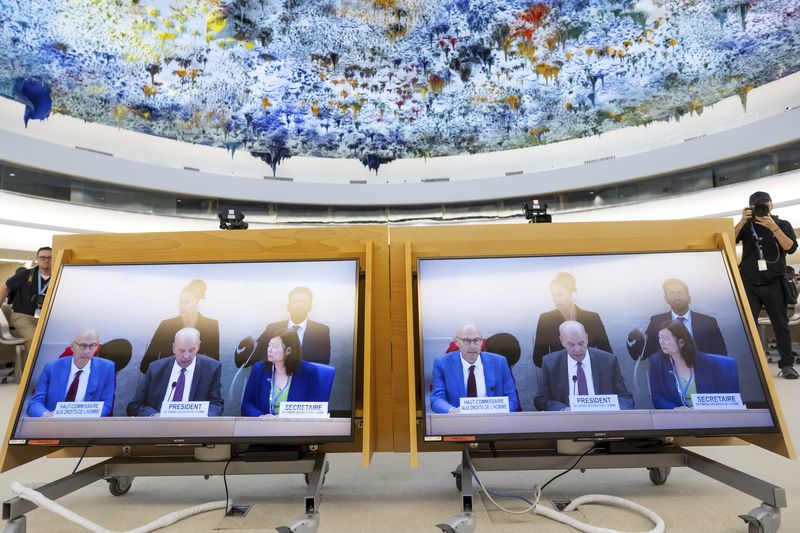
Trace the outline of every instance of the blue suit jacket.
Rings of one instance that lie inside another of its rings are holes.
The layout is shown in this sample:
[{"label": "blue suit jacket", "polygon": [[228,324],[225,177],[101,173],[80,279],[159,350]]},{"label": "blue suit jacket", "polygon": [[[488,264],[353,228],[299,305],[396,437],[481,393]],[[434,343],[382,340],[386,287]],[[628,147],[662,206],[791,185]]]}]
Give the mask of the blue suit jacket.
[{"label": "blue suit jacket", "polygon": [[[698,351],[714,354],[727,355],[727,348],[716,319],[705,314],[689,311],[692,325],[692,334]],[[668,312],[652,316],[645,332],[646,343],[643,355],[646,358],[655,353],[660,352],[660,346],[658,340],[658,328],[664,321],[671,320],[672,314]]]},{"label": "blue suit jacket", "polygon": [[[545,356],[542,362],[542,380],[534,403],[538,407],[546,406],[547,411],[560,411],[569,406],[569,395],[574,386],[567,377],[568,373],[567,351],[563,350]],[[622,375],[617,357],[610,353],[598,349],[588,348],[588,352],[591,359],[592,377],[595,395],[617,394],[621,410],[634,409],[634,402],[632,394],[627,389]]]},{"label": "blue suit jacket", "polygon": [[[129,416],[151,416],[160,411],[175,360],[173,356],[153,361],[149,366],[142,381],[141,381],[132,401],[127,405],[127,412]],[[209,401],[208,416],[222,416],[224,404],[221,395],[221,363],[207,356],[198,354],[196,360],[188,401]]]},{"label": "blue suit jacket", "polygon": [[[298,401],[329,402],[336,369],[330,366],[306,361],[302,361],[292,376],[288,394],[286,401]],[[263,360],[254,364],[246,386],[241,408],[242,416],[259,416],[270,412],[269,401],[271,382],[271,365],[267,365]]]},{"label": "blue suit jacket", "polygon": [[[447,413],[451,408],[460,406],[460,398],[467,396],[460,351],[455,351],[434,360],[433,373],[433,389],[430,397],[432,410],[437,413]],[[509,400],[509,412],[518,412],[519,402],[514,380],[505,357],[489,352],[481,352],[480,356],[483,369],[487,397],[496,397],[507,396]]]},{"label": "blue suit jacket", "polygon": [[[54,411],[57,403],[65,400],[73,357],[69,356],[58,359],[47,364],[43,370],[35,393],[28,404],[27,415],[33,417],[40,417],[47,411]],[[115,366],[112,361],[93,356],[84,401],[103,401],[102,416],[111,416],[113,406],[115,390]]]},{"label": "blue suit jacket", "polygon": [[[731,357],[715,355],[698,352],[694,368],[697,393],[739,393],[740,391],[736,360]],[[681,401],[669,356],[659,352],[650,357],[649,377],[652,402],[656,409],[671,409],[684,405]]]}]

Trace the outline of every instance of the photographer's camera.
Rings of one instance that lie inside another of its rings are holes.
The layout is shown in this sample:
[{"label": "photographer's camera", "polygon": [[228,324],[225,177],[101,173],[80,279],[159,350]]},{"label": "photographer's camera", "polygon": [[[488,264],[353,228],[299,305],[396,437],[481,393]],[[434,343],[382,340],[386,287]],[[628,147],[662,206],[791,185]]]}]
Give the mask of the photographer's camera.
[{"label": "photographer's camera", "polygon": [[769,215],[769,205],[765,202],[755,204],[752,208],[752,212],[753,216],[758,217],[763,217]]}]

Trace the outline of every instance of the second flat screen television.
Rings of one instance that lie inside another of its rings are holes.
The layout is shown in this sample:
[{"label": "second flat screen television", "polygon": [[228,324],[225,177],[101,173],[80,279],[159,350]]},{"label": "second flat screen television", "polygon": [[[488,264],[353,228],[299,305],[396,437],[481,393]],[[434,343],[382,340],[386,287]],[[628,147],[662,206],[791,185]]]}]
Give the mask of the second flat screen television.
[{"label": "second flat screen television", "polygon": [[242,442],[305,443],[353,440],[354,430],[354,390],[358,313],[358,262],[354,259],[333,260],[162,264],[64,265],[60,271],[20,411],[12,435],[11,444],[184,443]]},{"label": "second flat screen television", "polygon": [[776,431],[775,412],[765,392],[765,383],[724,256],[720,251],[677,252],[525,257],[418,259],[418,313],[426,441],[693,435],[731,435]]}]

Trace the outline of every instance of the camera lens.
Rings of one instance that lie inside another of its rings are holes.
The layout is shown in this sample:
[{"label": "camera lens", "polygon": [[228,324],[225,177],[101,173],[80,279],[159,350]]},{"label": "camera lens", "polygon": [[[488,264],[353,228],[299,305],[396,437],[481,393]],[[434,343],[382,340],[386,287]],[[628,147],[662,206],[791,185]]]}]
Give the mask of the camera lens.
[{"label": "camera lens", "polygon": [[752,212],[755,217],[763,217],[769,215],[769,209],[767,205],[762,203],[759,203],[752,207]]}]

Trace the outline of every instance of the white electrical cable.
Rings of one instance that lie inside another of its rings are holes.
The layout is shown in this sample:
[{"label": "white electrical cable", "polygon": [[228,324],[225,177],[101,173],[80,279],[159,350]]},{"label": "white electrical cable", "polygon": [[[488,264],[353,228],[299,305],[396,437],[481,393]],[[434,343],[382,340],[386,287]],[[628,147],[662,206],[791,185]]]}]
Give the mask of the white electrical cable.
[{"label": "white electrical cable", "polygon": [[93,533],[147,533],[170,525],[176,522],[193,515],[213,510],[227,508],[227,502],[223,500],[211,502],[170,513],[146,525],[124,532],[120,532],[109,530],[79,515],[48,498],[41,493],[14,480],[11,485],[11,489],[20,497],[34,503],[39,507],[61,516],[67,520],[76,524]]},{"label": "white electrical cable", "polygon": [[[510,514],[524,514],[531,511],[535,513],[560,522],[586,533],[625,533],[618,530],[589,525],[563,513],[539,504],[541,493],[538,486],[534,487],[535,500],[530,506],[522,510],[511,510],[503,507],[494,499],[474,472],[473,476],[489,500],[501,510]],[[648,508],[626,499],[608,495],[592,494],[577,498],[564,508],[566,512],[574,510],[580,505],[595,503],[602,503],[625,508],[640,513],[654,523],[655,527],[643,533],[663,533],[665,529],[664,519]]]}]

